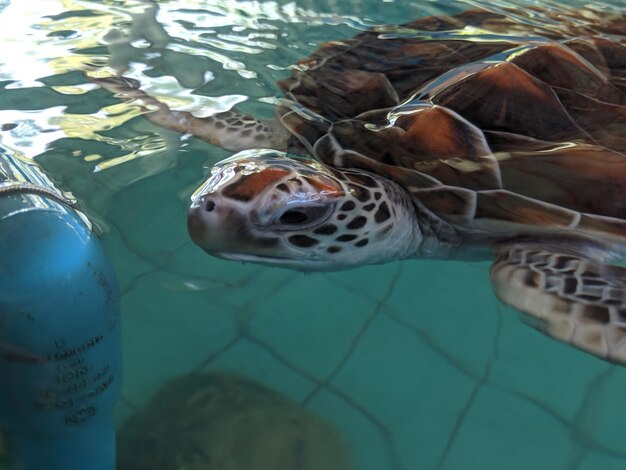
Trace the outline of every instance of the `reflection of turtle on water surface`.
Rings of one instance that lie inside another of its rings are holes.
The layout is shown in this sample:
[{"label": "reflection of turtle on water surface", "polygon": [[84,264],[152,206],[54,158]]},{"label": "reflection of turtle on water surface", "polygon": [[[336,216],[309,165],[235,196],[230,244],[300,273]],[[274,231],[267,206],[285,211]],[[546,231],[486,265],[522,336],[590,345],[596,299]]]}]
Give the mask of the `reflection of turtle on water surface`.
[{"label": "reflection of turtle on water surface", "polygon": [[288,98],[278,107],[276,121],[262,121],[234,110],[203,119],[174,110],[138,89],[133,81],[118,77],[96,80],[105,87],[146,106],[146,117],[160,126],[188,133],[229,150],[270,149],[245,152],[215,165],[210,179],[195,194],[189,216],[190,237],[208,252],[219,257],[306,270],[334,270],[407,258],[495,259],[490,276],[499,299],[537,318],[546,333],[606,359],[626,363],[626,269],[614,265],[626,254],[626,15],[587,8],[552,10],[530,6],[525,10],[472,10],[450,17],[428,17],[400,26],[382,27],[360,33],[350,39],[326,43],[294,69],[292,75],[278,84]]},{"label": "reflection of turtle on water surface", "polygon": [[347,470],[352,469],[348,450],[337,430],[328,423],[305,411],[278,393],[252,381],[232,375],[217,373],[200,375],[188,375],[170,381],[153,397],[146,407],[128,420],[118,434],[118,470]]}]

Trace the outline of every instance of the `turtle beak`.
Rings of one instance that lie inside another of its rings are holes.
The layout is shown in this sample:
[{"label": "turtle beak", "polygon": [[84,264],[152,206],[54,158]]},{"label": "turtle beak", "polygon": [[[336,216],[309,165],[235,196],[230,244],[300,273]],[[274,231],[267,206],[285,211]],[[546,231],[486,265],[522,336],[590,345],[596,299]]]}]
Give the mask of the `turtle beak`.
[{"label": "turtle beak", "polygon": [[278,243],[278,238],[262,237],[250,233],[250,219],[242,213],[240,208],[227,199],[215,193],[209,193],[195,197],[188,212],[188,230],[191,240],[208,253],[216,257],[229,258],[232,253],[244,253],[271,254]]},{"label": "turtle beak", "polygon": [[189,235],[193,242],[211,254],[223,251],[226,247],[239,246],[245,235],[246,222],[240,210],[234,203],[233,199],[224,197],[221,193],[223,189],[239,179],[234,165],[223,166],[217,165],[212,170],[211,175],[192,195],[187,221]]},{"label": "turtle beak", "polygon": [[210,229],[213,226],[218,226],[221,220],[225,218],[221,210],[218,210],[215,201],[207,195],[203,195],[194,199],[188,211],[187,224],[188,228],[188,232],[193,242],[200,245],[207,238],[214,238],[218,232]]},{"label": "turtle beak", "polygon": [[200,195],[193,200],[188,212],[188,231],[192,241],[210,253],[221,252],[226,248],[241,245],[240,240],[245,239],[245,233],[242,233],[245,226],[245,221],[237,209],[229,204],[216,194],[208,194]]}]

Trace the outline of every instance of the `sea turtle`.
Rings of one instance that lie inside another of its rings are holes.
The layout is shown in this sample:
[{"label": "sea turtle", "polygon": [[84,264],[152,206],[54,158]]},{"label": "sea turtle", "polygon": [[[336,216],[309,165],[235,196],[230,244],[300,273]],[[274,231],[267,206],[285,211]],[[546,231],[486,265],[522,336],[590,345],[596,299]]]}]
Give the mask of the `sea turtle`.
[{"label": "sea turtle", "polygon": [[295,470],[353,470],[350,452],[343,438],[333,425],[305,410],[277,392],[241,376],[223,372],[212,372],[201,374],[189,374],[172,379],[159,390],[145,407],[129,418],[117,434],[118,459],[117,470]]},{"label": "sea turtle", "polygon": [[134,82],[120,77],[98,80],[103,86],[145,105],[147,118],[159,125],[194,135],[216,145],[241,152],[215,165],[208,180],[193,195],[187,223],[192,240],[209,253],[222,258],[268,264],[302,270],[335,270],[408,258],[495,259],[490,272],[496,295],[504,302],[538,319],[538,327],[552,336],[611,361],[626,363],[626,268],[616,265],[626,255],[626,14],[605,12],[591,8],[551,10],[530,6],[525,10],[469,10],[454,16],[422,18],[400,26],[383,26],[359,33],[351,39],[328,42],[293,68],[291,76],[278,83],[286,98],[278,108],[276,121],[263,121],[234,110],[205,118],[174,110],[138,89]]}]

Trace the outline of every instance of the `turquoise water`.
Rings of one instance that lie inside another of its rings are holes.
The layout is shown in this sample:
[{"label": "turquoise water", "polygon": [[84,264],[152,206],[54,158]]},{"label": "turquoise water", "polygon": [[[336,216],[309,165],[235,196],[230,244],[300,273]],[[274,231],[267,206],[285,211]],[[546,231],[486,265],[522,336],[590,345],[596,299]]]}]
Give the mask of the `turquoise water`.
[{"label": "turquoise water", "polygon": [[[126,75],[141,79],[148,91],[181,108],[212,112],[237,107],[262,117],[272,117],[272,99],[279,95],[275,81],[286,76],[290,65],[314,50],[321,41],[349,37],[369,25],[401,22],[429,14],[460,11],[476,2],[322,1],[317,2],[253,1],[161,1],[156,24],[141,19],[144,2],[43,0],[0,2],[0,39],[4,50],[0,72],[0,122],[18,125],[0,133],[0,146],[39,162],[62,189],[73,192],[96,225],[118,273],[123,293],[124,391],[115,416],[120,424],[142,406],[167,379],[192,371],[232,371],[275,389],[336,426],[348,441],[358,470],[477,469],[626,469],[626,428],[626,371],[544,337],[520,321],[518,315],[496,303],[488,281],[488,265],[479,263],[411,261],[330,274],[306,274],[213,259],[189,242],[186,230],[186,210],[191,193],[203,181],[212,164],[230,154],[201,141],[157,128],[139,115],[137,107],[119,101],[86,80],[84,72],[98,74],[110,66],[127,68]],[[611,7],[626,7],[616,0]]]}]

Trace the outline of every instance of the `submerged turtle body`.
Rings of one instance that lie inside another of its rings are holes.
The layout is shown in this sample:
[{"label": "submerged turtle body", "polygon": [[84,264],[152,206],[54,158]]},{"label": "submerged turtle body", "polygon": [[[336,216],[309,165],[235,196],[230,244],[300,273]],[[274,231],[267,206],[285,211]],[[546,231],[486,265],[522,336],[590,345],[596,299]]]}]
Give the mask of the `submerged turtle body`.
[{"label": "submerged turtle body", "polygon": [[298,64],[290,76],[279,83],[286,96],[275,121],[264,121],[233,111],[201,119],[187,112],[175,112],[125,79],[98,80],[104,87],[144,103],[149,110],[146,117],[156,124],[192,134],[229,150],[253,149],[216,164],[209,179],[194,193],[188,220],[190,237],[208,253],[224,258],[262,263],[304,270],[333,270],[400,259],[426,257],[495,259],[490,273],[497,297],[537,319],[546,333],[606,359],[626,363],[626,269],[614,264],[626,256],[626,15],[588,9],[556,11],[531,7],[526,10],[472,10],[450,17],[427,17],[405,25],[376,28],[346,40],[329,42]]},{"label": "submerged turtle body", "polygon": [[348,448],[339,432],[330,424],[306,411],[275,391],[242,377],[225,373],[185,375],[172,380],[162,387],[145,407],[130,418],[120,430],[117,437],[119,470],[295,470],[349,470],[353,468]]}]

